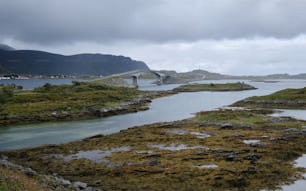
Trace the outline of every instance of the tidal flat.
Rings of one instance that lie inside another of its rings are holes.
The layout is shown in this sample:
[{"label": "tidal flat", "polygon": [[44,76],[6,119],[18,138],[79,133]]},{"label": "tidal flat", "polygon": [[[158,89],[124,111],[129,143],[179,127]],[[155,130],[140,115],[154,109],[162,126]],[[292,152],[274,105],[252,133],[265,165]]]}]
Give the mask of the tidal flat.
[{"label": "tidal flat", "polygon": [[57,174],[69,180],[85,182],[90,186],[105,190],[250,190],[275,189],[284,184],[289,184],[302,177],[306,169],[294,167],[294,160],[306,153],[306,122],[290,118],[283,118],[268,116],[269,110],[240,110],[223,109],[214,111],[201,112],[191,119],[165,123],[159,123],[135,127],[107,136],[100,135],[62,145],[48,145],[41,147],[5,152],[0,153],[8,157],[10,161],[27,166],[39,172],[46,174]]}]

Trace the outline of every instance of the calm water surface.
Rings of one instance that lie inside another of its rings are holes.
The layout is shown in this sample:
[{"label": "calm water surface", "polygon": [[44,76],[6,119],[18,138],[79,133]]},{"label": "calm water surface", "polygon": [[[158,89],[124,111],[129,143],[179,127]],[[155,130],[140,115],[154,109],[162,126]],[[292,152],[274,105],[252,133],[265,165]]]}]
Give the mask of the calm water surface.
[{"label": "calm water surface", "polygon": [[[265,95],[286,88],[300,88],[305,86],[305,81],[301,80],[286,80],[278,83],[246,82],[258,88],[257,90],[253,90],[240,92],[205,92],[183,93],[153,100],[150,106],[150,110],[122,115],[98,119],[68,122],[57,122],[26,125],[22,125],[0,128],[0,150],[7,150],[38,146],[44,144],[55,144],[64,143],[84,138],[98,134],[109,134],[114,133],[129,127],[152,123],[178,120],[192,117],[197,112],[211,110],[234,103],[236,101],[255,95]],[[148,81],[143,81],[140,85],[140,89],[146,90],[159,89],[171,89],[178,85],[170,85],[158,86],[150,84]],[[234,82],[232,81],[223,81],[204,81],[201,83],[215,83]]]},{"label": "calm water surface", "polygon": [[[14,84],[23,86],[23,89],[27,90],[32,89],[36,87],[42,86],[47,83],[53,84],[54,85],[67,84],[71,84],[72,80],[73,79],[31,79],[25,80],[21,79],[19,80],[15,79],[12,79],[8,80],[0,80],[0,84]],[[76,79],[74,80],[81,81],[85,81],[83,80]]]}]

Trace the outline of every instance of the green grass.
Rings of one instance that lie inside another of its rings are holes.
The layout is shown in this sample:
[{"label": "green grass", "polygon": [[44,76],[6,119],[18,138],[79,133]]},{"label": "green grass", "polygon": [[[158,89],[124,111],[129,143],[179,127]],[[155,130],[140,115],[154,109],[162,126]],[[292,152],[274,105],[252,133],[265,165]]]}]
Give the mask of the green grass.
[{"label": "green grass", "polygon": [[254,108],[269,108],[290,109],[306,109],[306,86],[305,88],[295,89],[286,89],[279,91],[276,92],[269,95],[261,96],[254,96],[241,101],[239,101],[233,104],[233,106],[245,107]]},{"label": "green grass", "polygon": [[269,95],[263,96],[255,96],[249,99],[252,100],[256,100],[254,101],[263,100],[295,100],[297,101],[302,100],[306,100],[306,87],[299,89],[287,89],[279,91]]},{"label": "green grass", "polygon": [[255,89],[255,87],[239,82],[235,83],[216,84],[212,83],[208,84],[188,84],[180,86],[179,87],[174,89],[174,91],[181,92],[186,92],[205,91],[237,91],[246,90]]},{"label": "green grass", "polygon": [[214,123],[229,123],[238,125],[240,124],[247,125],[251,125],[258,124],[266,122],[265,119],[262,114],[258,114],[253,111],[254,112],[252,112],[245,110],[239,110],[235,111],[229,110],[217,110],[219,111],[199,112],[193,119],[193,121],[197,122]]},{"label": "green grass", "polygon": [[43,86],[30,91],[16,91],[9,97],[4,100],[0,107],[0,116],[26,116],[49,115],[53,112],[61,112],[65,111],[70,113],[79,112],[83,112],[89,109],[98,109],[111,106],[114,107],[118,105],[122,102],[126,102],[134,100],[139,95],[143,93],[137,89],[121,87],[115,87],[87,82],[79,82],[72,85],[56,85],[46,84]]}]

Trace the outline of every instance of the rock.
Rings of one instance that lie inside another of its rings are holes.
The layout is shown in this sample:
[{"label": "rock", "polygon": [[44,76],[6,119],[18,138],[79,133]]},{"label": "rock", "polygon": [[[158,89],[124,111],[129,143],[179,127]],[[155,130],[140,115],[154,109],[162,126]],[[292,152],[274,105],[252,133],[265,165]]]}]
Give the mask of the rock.
[{"label": "rock", "polygon": [[226,155],[225,156],[225,160],[228,161],[234,161],[235,159],[237,154],[235,153],[230,153]]},{"label": "rock", "polygon": [[31,176],[36,176],[37,174],[38,173],[30,168],[26,167],[22,170],[24,171],[26,175]]},{"label": "rock", "polygon": [[87,188],[87,184],[82,182],[77,181],[79,182],[74,182],[73,185],[77,190],[85,190]]},{"label": "rock", "polygon": [[4,155],[1,155],[0,160],[8,160],[8,157]]},{"label": "rock", "polygon": [[71,183],[69,180],[61,179],[60,180],[64,186],[68,186],[72,184]]},{"label": "rock", "polygon": [[70,113],[66,111],[62,111],[61,113],[63,117],[66,117],[70,115]]},{"label": "rock", "polygon": [[229,129],[233,128],[233,125],[230,123],[223,123],[225,124],[221,124],[221,128],[225,129]]},{"label": "rock", "polygon": [[233,137],[238,137],[236,138],[241,137],[245,137],[245,135],[241,133],[237,132],[236,131],[233,135]]},{"label": "rock", "polygon": [[259,140],[244,140],[243,143],[247,144],[253,147],[263,147],[267,146],[267,144],[263,142],[262,142]]},{"label": "rock", "polygon": [[151,160],[146,163],[150,166],[155,166],[161,163],[157,160]]},{"label": "rock", "polygon": [[295,128],[292,128],[284,130],[285,133],[290,134],[302,135],[306,135],[306,130],[305,129],[301,130]]}]

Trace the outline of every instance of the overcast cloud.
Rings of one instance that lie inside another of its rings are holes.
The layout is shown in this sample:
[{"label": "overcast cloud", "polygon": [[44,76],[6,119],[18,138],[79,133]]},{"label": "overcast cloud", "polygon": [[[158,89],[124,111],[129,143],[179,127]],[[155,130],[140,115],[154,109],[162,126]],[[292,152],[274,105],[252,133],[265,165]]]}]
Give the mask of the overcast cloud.
[{"label": "overcast cloud", "polygon": [[306,12],[306,0],[43,0],[0,0],[0,43],[5,43],[20,49],[38,49],[65,54],[72,54],[85,52],[119,54],[145,61],[152,69],[170,69],[180,71],[186,71],[200,68],[206,70],[228,74],[257,74],[280,73],[299,73],[306,72]]}]

